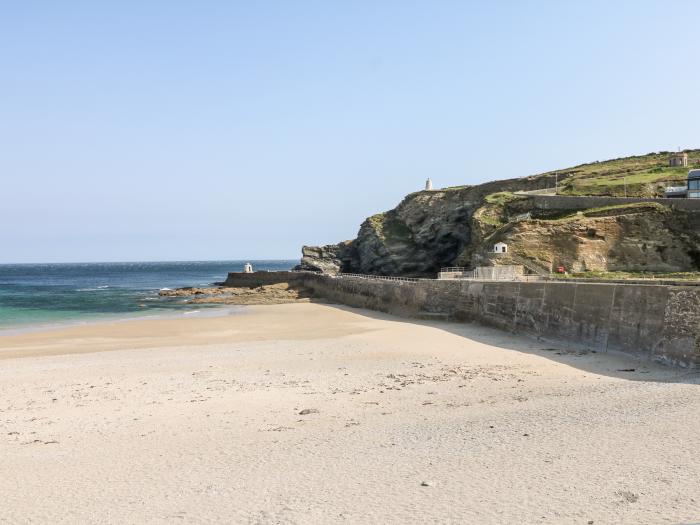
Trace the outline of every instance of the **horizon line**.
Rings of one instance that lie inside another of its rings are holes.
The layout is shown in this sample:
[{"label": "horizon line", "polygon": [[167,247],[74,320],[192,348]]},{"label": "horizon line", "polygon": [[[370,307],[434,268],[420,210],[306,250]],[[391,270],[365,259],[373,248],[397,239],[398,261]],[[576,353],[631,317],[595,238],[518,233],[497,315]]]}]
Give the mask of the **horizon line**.
[{"label": "horizon line", "polygon": [[207,259],[185,260],[140,260],[86,261],[63,261],[25,262],[0,262],[0,266],[21,265],[45,265],[54,264],[58,265],[99,264],[123,264],[146,263],[198,263],[255,262],[261,263],[270,262],[278,262],[299,261],[300,257],[294,258],[285,258],[275,259],[265,258],[257,259],[253,258],[243,259]]}]

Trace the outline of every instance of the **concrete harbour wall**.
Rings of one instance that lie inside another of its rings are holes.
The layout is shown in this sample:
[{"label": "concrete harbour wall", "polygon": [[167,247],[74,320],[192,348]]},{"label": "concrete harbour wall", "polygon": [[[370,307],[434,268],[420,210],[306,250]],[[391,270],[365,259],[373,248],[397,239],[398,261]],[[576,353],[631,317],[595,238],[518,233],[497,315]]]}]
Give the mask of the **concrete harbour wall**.
[{"label": "concrete harbour wall", "polygon": [[474,321],[515,332],[522,332],[585,346],[600,352],[619,351],[647,359],[688,367],[700,367],[700,287],[684,286],[565,282],[544,281],[538,282],[515,282],[446,280],[393,281],[344,276],[336,277],[304,273],[303,282],[320,296],[342,304],[407,316],[418,316],[426,314],[444,314],[457,321]]},{"label": "concrete harbour wall", "polygon": [[282,283],[301,283],[306,279],[309,274],[304,272],[269,271],[261,271],[252,273],[236,272],[229,272],[226,280],[222,284],[227,287],[251,288]]}]

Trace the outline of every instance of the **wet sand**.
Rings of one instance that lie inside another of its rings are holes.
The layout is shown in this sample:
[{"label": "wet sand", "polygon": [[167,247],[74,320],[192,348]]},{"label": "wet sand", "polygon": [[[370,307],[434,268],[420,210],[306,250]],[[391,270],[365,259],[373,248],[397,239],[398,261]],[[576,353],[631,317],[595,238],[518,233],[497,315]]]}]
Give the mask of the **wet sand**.
[{"label": "wet sand", "polygon": [[245,313],[225,317],[131,321],[0,337],[0,520],[12,523],[502,523],[688,523],[700,521],[700,378],[697,373],[640,362],[624,357],[580,351],[474,325],[410,321],[371,312],[318,304],[299,303],[245,308]]}]

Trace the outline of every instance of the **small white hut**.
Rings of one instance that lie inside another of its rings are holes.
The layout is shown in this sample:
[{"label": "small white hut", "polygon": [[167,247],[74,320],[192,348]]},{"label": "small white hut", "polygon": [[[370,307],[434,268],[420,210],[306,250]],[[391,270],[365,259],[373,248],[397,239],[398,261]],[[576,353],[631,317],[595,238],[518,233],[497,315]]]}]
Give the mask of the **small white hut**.
[{"label": "small white hut", "polygon": [[494,244],[493,252],[496,253],[507,253],[508,249],[507,244],[502,242],[501,242]]},{"label": "small white hut", "polygon": [[426,191],[430,191],[433,189],[432,182],[430,178],[428,178],[425,183],[425,189]]},{"label": "small white hut", "polygon": [[253,273],[253,268],[251,264],[247,262],[244,266],[244,273]]}]

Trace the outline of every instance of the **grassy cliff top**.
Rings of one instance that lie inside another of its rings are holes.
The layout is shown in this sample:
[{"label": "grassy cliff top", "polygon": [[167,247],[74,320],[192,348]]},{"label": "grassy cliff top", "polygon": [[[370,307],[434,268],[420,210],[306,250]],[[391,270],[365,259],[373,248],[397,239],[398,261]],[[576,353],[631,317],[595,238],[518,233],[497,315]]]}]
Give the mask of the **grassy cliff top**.
[{"label": "grassy cliff top", "polygon": [[[662,197],[666,186],[683,185],[689,169],[700,168],[700,149],[684,150],[688,155],[688,167],[669,167],[669,156],[672,152],[659,152],[636,156],[593,162],[571,167],[533,175],[528,179],[550,179],[552,187],[555,174],[559,177],[559,194],[566,195],[625,196],[625,186],[628,197]],[[441,189],[441,191],[453,191],[467,189],[475,186],[454,186]]]},{"label": "grassy cliff top", "polygon": [[540,176],[551,176],[558,173],[563,179],[559,187],[559,193],[566,195],[603,195],[620,196],[624,195],[626,183],[628,196],[661,196],[665,186],[682,184],[687,177],[688,170],[697,166],[700,161],[700,150],[685,150],[689,158],[688,167],[669,167],[669,152],[661,152],[584,164],[570,168],[540,174]]}]

